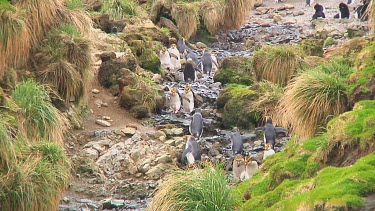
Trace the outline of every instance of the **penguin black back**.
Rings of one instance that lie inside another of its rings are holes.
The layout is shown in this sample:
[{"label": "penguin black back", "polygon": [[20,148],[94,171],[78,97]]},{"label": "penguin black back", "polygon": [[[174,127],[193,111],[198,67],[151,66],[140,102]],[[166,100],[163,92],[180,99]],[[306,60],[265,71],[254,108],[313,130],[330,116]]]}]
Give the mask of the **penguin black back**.
[{"label": "penguin black back", "polygon": [[183,73],[184,75],[184,81],[187,82],[190,80],[193,81],[195,81],[195,71],[192,61],[188,61],[185,65]]},{"label": "penguin black back", "polygon": [[232,132],[231,135],[231,140],[233,155],[242,154],[243,148],[243,142],[241,136],[241,135],[236,127],[235,127]]},{"label": "penguin black back", "polygon": [[194,113],[189,129],[189,133],[190,131],[191,135],[199,139],[201,136],[203,132],[203,118],[201,114],[199,109],[196,109],[195,113]]},{"label": "penguin black back", "polygon": [[276,133],[275,128],[272,123],[272,119],[271,118],[267,118],[266,123],[264,127],[264,134],[265,142],[268,143],[272,144],[272,149],[274,149],[276,137]]}]

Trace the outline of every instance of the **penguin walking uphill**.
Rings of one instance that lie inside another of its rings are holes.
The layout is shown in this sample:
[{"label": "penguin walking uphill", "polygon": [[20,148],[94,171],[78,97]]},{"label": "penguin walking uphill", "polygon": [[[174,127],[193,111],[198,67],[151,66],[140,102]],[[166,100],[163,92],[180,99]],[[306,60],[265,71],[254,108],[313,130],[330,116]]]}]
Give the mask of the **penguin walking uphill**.
[{"label": "penguin walking uphill", "polygon": [[206,74],[210,75],[212,70],[212,60],[211,53],[207,50],[205,49],[203,53],[202,59],[201,62],[201,68],[204,74]]},{"label": "penguin walking uphill", "polygon": [[188,58],[183,71],[184,79],[185,82],[191,82],[195,81],[197,77],[196,76],[196,72],[194,66],[195,66],[194,63],[191,58]]},{"label": "penguin walking uphill", "polygon": [[241,179],[243,180],[247,180],[251,178],[257,170],[258,170],[259,166],[257,162],[253,157],[249,156],[245,156],[244,160],[245,164],[245,170],[243,175],[241,175]]},{"label": "penguin walking uphill", "polygon": [[264,131],[264,144],[270,143],[272,147],[272,149],[274,149],[276,137],[276,130],[272,123],[272,121],[271,117],[267,116],[266,117],[266,123],[264,127],[260,127],[256,128],[256,131]]},{"label": "penguin walking uphill", "polygon": [[236,180],[243,180],[245,177],[245,163],[244,159],[242,155],[238,154],[239,155],[236,155],[233,161],[233,178]]},{"label": "penguin walking uphill", "polygon": [[268,143],[266,144],[265,145],[265,149],[263,157],[263,161],[269,156],[275,154],[275,151],[272,149],[271,148],[270,144]]},{"label": "penguin walking uphill", "polygon": [[231,141],[231,148],[234,156],[238,155],[242,155],[243,149],[243,141],[237,127],[234,127],[230,137]]},{"label": "penguin walking uphill", "polygon": [[172,88],[171,90],[170,97],[170,108],[172,113],[178,113],[179,109],[180,111],[181,104],[180,95],[179,97],[178,90],[176,88]]},{"label": "penguin walking uphill", "polygon": [[196,138],[192,136],[188,136],[185,149],[181,157],[181,163],[186,163],[185,160],[187,160],[187,164],[192,165],[197,161],[201,160],[201,154],[199,150],[198,145]]},{"label": "penguin walking uphill", "polygon": [[169,52],[168,52],[166,47],[163,47],[160,52],[159,54],[159,58],[160,60],[161,66],[165,71],[169,71],[174,69],[173,64],[172,64]]},{"label": "penguin walking uphill", "polygon": [[168,50],[169,53],[171,58],[171,62],[174,68],[174,71],[176,71],[180,69],[181,69],[180,53],[179,52],[176,46],[176,44],[172,44],[170,48]]},{"label": "penguin walking uphill", "polygon": [[182,100],[183,108],[184,112],[189,113],[191,113],[194,109],[194,96],[190,86],[188,84],[185,88],[184,93],[182,95]]},{"label": "penguin walking uphill", "polygon": [[190,124],[189,129],[190,134],[198,139],[200,139],[203,133],[203,118],[201,114],[201,110],[197,108],[196,110],[195,108],[195,112],[192,118],[192,120]]}]

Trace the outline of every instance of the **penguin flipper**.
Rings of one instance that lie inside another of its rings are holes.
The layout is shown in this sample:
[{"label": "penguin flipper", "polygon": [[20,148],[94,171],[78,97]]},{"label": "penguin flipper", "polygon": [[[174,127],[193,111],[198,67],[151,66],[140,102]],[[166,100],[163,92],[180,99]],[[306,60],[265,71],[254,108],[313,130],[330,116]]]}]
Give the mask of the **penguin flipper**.
[{"label": "penguin flipper", "polygon": [[265,131],[265,127],[263,126],[264,127],[259,127],[255,128],[255,132],[264,131]]},{"label": "penguin flipper", "polygon": [[185,149],[181,156],[181,163],[184,163],[186,155],[190,152],[191,152],[191,146],[187,146],[189,147]]}]

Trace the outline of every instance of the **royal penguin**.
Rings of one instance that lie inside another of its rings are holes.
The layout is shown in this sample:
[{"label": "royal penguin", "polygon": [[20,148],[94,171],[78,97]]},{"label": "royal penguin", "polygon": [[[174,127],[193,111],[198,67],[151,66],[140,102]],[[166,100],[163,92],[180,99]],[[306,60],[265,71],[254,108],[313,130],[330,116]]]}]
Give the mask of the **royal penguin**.
[{"label": "royal penguin", "polygon": [[275,154],[275,152],[271,147],[270,143],[266,143],[268,144],[265,144],[265,148],[263,157],[263,161],[269,156]]},{"label": "royal penguin", "polygon": [[160,52],[159,55],[161,66],[165,71],[170,71],[174,69],[173,64],[172,64],[169,52],[168,52],[166,47],[163,47]]},{"label": "royal penguin", "polygon": [[179,112],[181,106],[181,102],[180,97],[176,88],[172,88],[171,90],[170,97],[170,108],[173,114],[174,113],[178,113],[178,110]]},{"label": "royal penguin", "polygon": [[186,54],[187,54],[186,57],[187,60],[191,59],[193,62],[193,67],[196,68],[199,62],[198,56],[194,51],[190,50],[185,50]]},{"label": "royal penguin", "polygon": [[258,170],[259,166],[256,160],[255,160],[250,156],[245,156],[244,158],[245,166],[245,170],[243,175],[241,175],[241,180],[247,180],[251,178],[257,170]]},{"label": "royal penguin", "polygon": [[234,156],[235,156],[239,154],[241,155],[243,151],[243,141],[237,127],[234,127],[233,131],[232,131],[230,136],[231,144],[231,148]]},{"label": "royal penguin", "polygon": [[198,109],[195,109],[194,115],[192,116],[192,120],[190,124],[189,129],[190,134],[198,139],[202,136],[203,130],[203,117],[202,117],[200,109],[196,108]]},{"label": "royal penguin", "polygon": [[181,159],[181,163],[186,163],[185,160],[187,160],[187,164],[192,165],[190,164],[194,164],[196,161],[200,161],[201,159],[201,155],[196,138],[192,136],[188,136],[184,152],[182,154]]},{"label": "royal penguin", "polygon": [[204,50],[201,62],[201,68],[204,74],[206,74],[210,75],[212,70],[212,59],[211,54],[208,50]]},{"label": "royal penguin", "polygon": [[260,130],[264,132],[264,144],[270,143],[272,147],[272,149],[274,149],[276,137],[276,129],[273,125],[272,123],[272,119],[268,116],[266,116],[266,123],[264,127],[260,127],[256,128],[256,131],[260,131]]},{"label": "royal penguin", "polygon": [[174,71],[176,71],[180,69],[181,69],[180,53],[179,52],[176,46],[176,44],[172,44],[170,48],[168,50],[169,53],[171,58],[171,62],[174,68]]},{"label": "royal penguin", "polygon": [[191,86],[187,85],[186,87],[185,85],[184,91],[182,95],[182,103],[184,112],[189,113],[191,113],[194,109],[194,97],[193,93],[191,89]]},{"label": "royal penguin", "polygon": [[242,180],[245,175],[245,162],[242,156],[243,155],[237,155],[233,160],[232,170],[233,174],[233,178],[236,180]]},{"label": "royal penguin", "polygon": [[179,52],[181,55],[184,54],[185,50],[189,51],[192,50],[188,47],[187,46],[185,42],[185,39],[184,38],[180,38],[177,43],[177,45]]},{"label": "royal penguin", "polygon": [[219,67],[216,55],[217,53],[216,51],[212,51],[211,53],[212,65],[212,71],[213,73],[217,72],[217,71]]},{"label": "royal penguin", "polygon": [[195,81],[197,77],[196,76],[196,71],[194,67],[194,63],[191,58],[188,58],[183,71],[184,79],[185,82],[193,82]]}]

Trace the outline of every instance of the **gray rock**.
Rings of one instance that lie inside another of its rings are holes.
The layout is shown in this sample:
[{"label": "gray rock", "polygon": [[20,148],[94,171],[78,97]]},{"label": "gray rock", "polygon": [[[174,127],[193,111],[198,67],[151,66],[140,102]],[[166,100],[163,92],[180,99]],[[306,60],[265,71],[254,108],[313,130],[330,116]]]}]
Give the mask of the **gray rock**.
[{"label": "gray rock", "polygon": [[99,154],[97,150],[90,148],[86,148],[84,149],[80,152],[80,156],[90,158],[94,160],[96,160],[98,158]]},{"label": "gray rock", "polygon": [[98,119],[94,122],[97,124],[105,127],[110,127],[111,125],[112,124],[107,121]]},{"label": "gray rock", "polygon": [[131,136],[135,134],[137,130],[135,128],[131,127],[125,127],[125,128],[120,130],[126,135],[131,135]]},{"label": "gray rock", "polygon": [[95,94],[98,94],[100,91],[97,89],[92,89],[91,92]]}]

